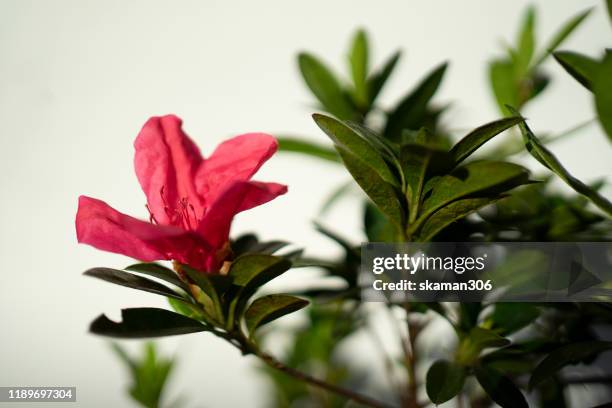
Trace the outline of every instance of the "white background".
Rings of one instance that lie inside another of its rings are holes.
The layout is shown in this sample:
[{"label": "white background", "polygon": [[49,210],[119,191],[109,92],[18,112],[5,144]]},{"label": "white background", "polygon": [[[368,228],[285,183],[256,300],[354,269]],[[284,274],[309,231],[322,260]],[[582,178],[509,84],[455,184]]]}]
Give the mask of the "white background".
[{"label": "white background", "polygon": [[[81,272],[91,266],[124,267],[131,260],[77,245],[73,226],[78,194],[99,197],[123,212],[145,217],[144,199],[132,170],[132,141],[147,117],[171,112],[183,117],[186,130],[207,154],[224,138],[249,131],[299,134],[326,141],[310,119],[312,99],[299,79],[295,59],[298,50],[313,50],[335,66],[344,68],[348,37],[357,26],[367,27],[375,47],[374,62],[379,63],[398,46],[405,50],[404,59],[382,97],[388,106],[433,66],[446,59],[452,62],[437,100],[454,102],[446,121],[452,129],[466,130],[498,116],[486,82],[485,61],[499,53],[502,38],[514,41],[518,19],[526,1],[323,1],[48,1],[0,0],[0,303],[0,385],[77,385],[79,405],[90,407],[130,406],[121,390],[126,376],[103,340],[85,333],[89,322],[102,311],[116,317],[121,306],[164,306],[164,299],[82,277]],[[290,193],[270,204],[237,217],[234,233],[255,230],[267,239],[285,238],[307,248],[311,253],[336,254],[336,249],[311,229],[323,196],[348,177],[343,169],[296,156],[275,156],[257,178],[289,184]],[[190,406],[265,406],[266,385],[255,373],[251,362],[220,341],[204,334],[162,341],[164,350],[178,353],[180,361],[171,389],[189,394]],[[535,129],[560,131],[595,115],[588,93],[550,61],[545,68],[558,79],[540,100],[525,111]],[[564,46],[595,55],[612,41],[610,26],[601,1],[539,1],[538,39],[549,36],[568,17],[593,4],[597,10]],[[596,124],[575,138],[555,145],[554,150],[572,172],[588,181],[611,173],[610,147]],[[358,209],[348,203],[325,219],[357,243],[360,239]]]}]

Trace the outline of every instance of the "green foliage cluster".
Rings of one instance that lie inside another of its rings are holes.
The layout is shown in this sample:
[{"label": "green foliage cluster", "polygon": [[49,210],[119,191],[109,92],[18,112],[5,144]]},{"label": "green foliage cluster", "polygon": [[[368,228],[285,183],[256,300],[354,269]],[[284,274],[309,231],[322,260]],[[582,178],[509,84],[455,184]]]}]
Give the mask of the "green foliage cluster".
[{"label": "green foliage cluster", "polygon": [[[381,306],[392,316],[404,313],[397,323],[408,330],[398,330],[403,356],[381,356],[390,380],[378,400],[363,396],[362,389],[374,391],[365,372],[356,371],[340,353],[345,340],[367,329],[368,313],[360,297],[357,279],[360,257],[357,237],[347,238],[318,224],[317,230],[344,250],[339,260],[304,256],[301,251],[282,252],[286,242],[260,242],[251,234],[232,241],[233,262],[225,275],[205,275],[177,263],[172,270],[160,264],[134,264],[122,270],[95,267],[85,274],[116,284],[168,297],[174,311],[152,308],[123,309],[121,322],[114,322],[102,315],[91,324],[92,333],[120,338],[137,338],[207,332],[229,342],[246,355],[258,356],[267,366],[261,370],[273,386],[272,405],[282,407],[323,406],[344,407],[349,400],[365,406],[380,407],[387,405],[420,408],[456,399],[459,406],[488,407],[569,406],[567,390],[581,379],[569,378],[563,369],[577,363],[591,364],[602,353],[612,349],[612,340],[603,338],[595,328],[612,325],[611,304],[549,303],[390,303]],[[542,65],[552,56],[574,79],[592,93],[598,121],[608,136],[612,134],[612,55],[608,49],[601,58],[591,58],[575,52],[556,50],[585,21],[592,10],[583,11],[562,25],[544,47],[537,48],[535,9],[529,7],[522,20],[515,45],[506,47],[504,55],[488,63],[491,90],[501,116],[454,139],[441,122],[447,107],[433,102],[449,64],[443,63],[433,69],[389,109],[380,106],[381,92],[396,68],[402,52],[396,51],[374,70],[367,33],[361,29],[354,34],[348,52],[348,74],[344,80],[313,53],[300,53],[298,67],[321,112],[312,115],[317,126],[330,138],[331,146],[314,143],[306,138],[279,137],[281,151],[303,154],[343,166],[362,192],[363,218],[359,221],[368,240],[381,242],[474,241],[609,241],[612,234],[612,203],[599,192],[603,182],[597,179],[588,184],[571,175],[547,145],[565,135],[547,137],[531,130],[520,111],[545,91],[552,80]],[[291,342],[278,359],[262,351],[267,338],[261,326],[305,307],[310,303],[306,320],[290,333]],[[320,286],[292,293],[258,294],[262,286],[293,268],[314,267],[324,271]],[[422,331],[435,320],[445,321],[454,333],[457,347],[432,359],[419,351]],[[145,406],[155,406],[171,364],[152,362],[129,367],[147,366],[155,374],[150,391],[141,391],[139,368],[134,368],[132,395]],[[513,155],[527,152],[550,174],[531,176],[529,170],[511,160]],[[483,154],[481,147],[502,133],[518,136]],[[548,184],[557,177],[570,188],[562,193],[553,191]],[[524,273],[535,260],[525,256],[518,265]],[[343,185],[327,203],[329,207],[348,189]],[[330,280],[342,281],[342,287],[329,288]],[[609,376],[590,380],[609,384]],[[425,376],[417,368],[428,366]]]}]

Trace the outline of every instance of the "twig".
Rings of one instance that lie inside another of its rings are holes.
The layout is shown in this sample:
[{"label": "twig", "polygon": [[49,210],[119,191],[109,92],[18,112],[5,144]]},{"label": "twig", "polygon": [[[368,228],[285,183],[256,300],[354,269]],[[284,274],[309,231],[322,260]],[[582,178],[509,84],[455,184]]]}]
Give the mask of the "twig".
[{"label": "twig", "polygon": [[260,358],[265,363],[269,366],[286,374],[296,379],[344,397],[350,400],[365,406],[373,408],[388,408],[391,406],[371,398],[347,389],[323,381],[286,365],[277,360],[272,356],[264,352],[257,350],[253,350],[253,354]]}]

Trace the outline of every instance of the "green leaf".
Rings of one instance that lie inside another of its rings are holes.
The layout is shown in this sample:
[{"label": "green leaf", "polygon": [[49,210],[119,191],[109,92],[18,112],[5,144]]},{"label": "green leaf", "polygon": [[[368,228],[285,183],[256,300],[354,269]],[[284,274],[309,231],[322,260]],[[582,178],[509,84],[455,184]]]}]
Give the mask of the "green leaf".
[{"label": "green leaf", "polygon": [[441,404],[455,397],[463,388],[467,372],[465,368],[455,363],[443,360],[437,360],[429,369],[426,376],[426,389],[429,399],[436,405]]},{"label": "green leaf", "polygon": [[216,323],[223,324],[225,320],[224,312],[223,311],[224,307],[221,296],[227,289],[232,281],[228,276],[220,275],[210,275],[196,270],[185,265],[181,265],[182,268],[190,279],[199,287],[206,296],[202,298],[197,299],[204,307],[207,313],[212,316]]},{"label": "green leaf", "polygon": [[123,286],[148,292],[174,298],[181,300],[185,300],[185,298],[176,292],[164,285],[146,278],[129,273],[124,271],[101,267],[87,270],[84,275],[93,277],[112,283]]},{"label": "green leaf", "polygon": [[368,94],[367,76],[368,72],[368,43],[367,36],[364,30],[358,30],[353,39],[351,49],[349,55],[349,59],[352,77],[355,90],[355,98],[358,106],[365,107],[367,106],[369,101]]},{"label": "green leaf", "polygon": [[511,344],[510,340],[509,340],[490,330],[479,327],[475,327],[470,330],[469,335],[470,343],[474,344],[474,347],[479,350],[492,347],[503,347],[507,346]]},{"label": "green leaf", "polygon": [[422,126],[423,119],[427,111],[428,104],[438,89],[440,85],[447,67],[448,63],[443,63],[437,67],[420,82],[413,91],[400,100],[396,107],[388,116],[384,132],[385,137],[393,141],[398,141],[402,135],[402,130],[407,129],[415,130]]},{"label": "green leaf", "polygon": [[266,254],[246,254],[237,258],[232,264],[228,275],[233,278],[233,284],[244,287],[252,285],[261,286],[285,272],[290,268],[291,263],[283,258]]},{"label": "green leaf", "polygon": [[497,135],[524,120],[521,116],[516,117],[510,117],[491,122],[481,126],[475,129],[463,138],[453,146],[450,152],[453,157],[454,163],[458,164],[464,160],[485,143]]},{"label": "green leaf", "polygon": [[386,61],[381,70],[374,73],[369,77],[367,83],[368,87],[369,103],[373,104],[386,82],[393,71],[398,61],[401,56],[401,52],[397,51]]},{"label": "green leaf", "polygon": [[512,62],[506,59],[499,59],[497,60],[493,60],[489,65],[489,77],[494,96],[501,112],[505,114],[508,113],[504,105],[519,106],[519,97],[517,91],[517,83],[515,82],[514,69]]},{"label": "green leaf", "polygon": [[534,31],[535,21],[535,9],[532,7],[528,7],[524,17],[517,44],[516,55],[514,56],[515,60],[515,75],[520,78],[527,74],[532,60],[535,49],[535,35]]},{"label": "green leaf", "polygon": [[612,217],[612,203],[595,190],[574,177],[568,172],[554,155],[542,144],[538,140],[525,122],[523,122],[519,125],[525,145],[530,154],[543,165],[552,171],[577,192],[587,197],[598,207]]},{"label": "green leaf", "polygon": [[477,197],[457,200],[442,208],[433,213],[422,225],[419,231],[413,238],[415,241],[424,242],[430,241],[442,230],[453,223],[469,215],[485,206],[497,202],[500,198]]},{"label": "green leaf", "polygon": [[450,174],[433,178],[427,182],[424,190],[426,194],[430,191],[430,195],[423,203],[420,218],[427,217],[437,210],[458,199],[478,193],[488,193],[490,197],[496,197],[500,193],[527,182],[529,174],[525,168],[511,163],[491,161],[475,161],[453,170]]},{"label": "green leaf", "polygon": [[599,62],[587,56],[574,52],[564,51],[553,52],[554,57],[561,66],[575,79],[586,88],[592,91],[592,84],[600,68]]},{"label": "green leaf", "polygon": [[588,16],[591,13],[592,9],[588,9],[573,17],[562,26],[555,34],[545,48],[541,56],[537,60],[534,66],[538,65],[544,61],[548,55],[557,49],[569,36]]},{"label": "green leaf", "polygon": [[127,309],[122,309],[122,322],[114,322],[102,314],[91,323],[90,328],[90,332],[100,335],[121,338],[138,338],[159,337],[199,332],[208,330],[208,328],[201,323],[195,320],[182,315],[167,310],[156,308],[131,308]]},{"label": "green leaf", "polygon": [[290,137],[278,137],[277,140],[279,144],[279,151],[298,153],[332,162],[339,163],[340,159],[337,153],[331,148],[304,140]]},{"label": "green leaf", "polygon": [[475,373],[477,380],[492,400],[502,408],[530,408],[522,393],[511,380],[504,376],[499,372],[489,367],[479,366],[475,368]]},{"label": "green leaf", "polygon": [[[416,219],[421,203],[423,188],[428,174],[435,170],[447,170],[440,166],[447,166],[452,165],[453,158],[448,152],[418,144],[404,144],[401,149],[400,154],[400,162],[402,167],[402,171],[405,176],[406,192],[409,206],[410,223]],[[415,141],[424,140],[425,129],[421,129],[415,137]]]},{"label": "green leaf", "polygon": [[612,0],[608,0],[606,1],[607,5],[607,8],[610,21],[612,22]]},{"label": "green leaf", "polygon": [[180,288],[189,294],[189,289],[187,284],[181,280],[177,273],[172,270],[161,265],[156,263],[136,263],[138,264],[133,264],[125,268],[125,270],[137,272],[144,274],[163,280]]},{"label": "green leaf", "polygon": [[365,162],[342,147],[338,146],[337,148],[347,169],[351,174],[355,180],[372,201],[389,219],[393,223],[401,227],[404,221],[403,208],[393,185],[387,182],[376,172]]},{"label": "green leaf", "polygon": [[492,314],[489,319],[491,329],[503,335],[511,334],[525,327],[530,324],[540,316],[540,310],[535,306],[530,304],[520,303],[511,303],[503,302],[501,303],[496,303]]},{"label": "green leaf", "polygon": [[326,110],[335,116],[341,119],[350,119],[354,116],[354,112],[344,93],[340,84],[331,71],[320,61],[314,56],[307,53],[301,53],[298,57],[298,63],[303,77],[307,85]]},{"label": "green leaf", "polygon": [[599,122],[612,143],[612,50],[607,50],[604,58],[598,69],[593,84],[593,90],[595,97],[595,104]]},{"label": "green leaf", "polygon": [[326,213],[342,198],[349,194],[350,192],[355,191],[354,187],[355,185],[352,179],[334,189],[324,200],[321,206],[319,211],[319,215],[322,215]]},{"label": "green leaf", "polygon": [[285,295],[268,295],[257,299],[250,305],[245,314],[245,321],[251,338],[257,329],[263,325],[286,315],[301,309],[308,305],[308,301],[293,296]]},{"label": "green leaf", "polygon": [[270,255],[260,254],[246,254],[237,258],[232,264],[230,268],[229,275],[233,280],[233,284],[239,287],[231,294],[230,308],[228,316],[228,320],[229,324],[233,324],[234,320],[240,317],[248,300],[259,288],[273,279],[279,276],[291,268],[292,262],[284,258]]},{"label": "green leaf", "polygon": [[368,201],[364,202],[364,219],[363,224],[366,235],[369,242],[393,242],[396,238],[396,231],[392,224],[387,219],[384,215],[378,208]]},{"label": "green leaf", "polygon": [[576,364],[581,361],[597,355],[605,351],[612,350],[612,342],[608,341],[586,341],[565,345],[553,351],[540,362],[533,372],[529,382],[529,388],[532,389],[537,386],[550,377],[566,365]]},{"label": "green leaf", "polygon": [[361,160],[384,180],[389,183],[397,185],[398,183],[396,178],[383,158],[381,153],[367,140],[348,125],[328,116],[318,114],[314,114],[313,118],[317,125],[330,137],[337,147],[344,149]]}]

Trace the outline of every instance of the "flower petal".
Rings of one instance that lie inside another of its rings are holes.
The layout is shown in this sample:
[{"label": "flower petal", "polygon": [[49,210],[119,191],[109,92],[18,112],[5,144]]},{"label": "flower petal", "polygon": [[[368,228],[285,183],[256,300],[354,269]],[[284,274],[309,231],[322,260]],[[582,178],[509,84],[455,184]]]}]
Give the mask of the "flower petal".
[{"label": "flower petal", "polygon": [[199,194],[205,197],[209,206],[235,182],[248,181],[258,170],[276,151],[278,147],[278,143],[274,137],[263,133],[250,133],[237,136],[220,144],[209,158],[205,160],[197,174],[196,183]]},{"label": "flower petal", "polygon": [[228,241],[231,224],[234,217],[237,213],[247,210],[265,203],[287,192],[287,186],[275,183],[251,182],[237,182],[230,186],[212,205],[208,210],[200,224],[198,230],[201,236],[214,248],[220,248]]},{"label": "flower petal", "polygon": [[177,227],[155,225],[118,212],[103,201],[80,195],[76,221],[77,242],[88,244],[102,250],[125,255],[147,262],[151,261],[173,259],[178,255],[194,245],[194,237],[189,237],[190,233]]},{"label": "flower petal", "polygon": [[173,114],[161,117],[152,117],[145,124],[134,142],[135,152],[134,164],[137,176],[143,190],[146,195],[149,209],[158,223],[167,225],[172,223],[172,215],[181,199],[187,198],[197,214],[202,214],[204,204],[196,191],[194,184],[194,178],[198,169],[203,161],[200,151],[193,141],[182,131],[182,120]]}]

